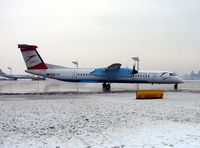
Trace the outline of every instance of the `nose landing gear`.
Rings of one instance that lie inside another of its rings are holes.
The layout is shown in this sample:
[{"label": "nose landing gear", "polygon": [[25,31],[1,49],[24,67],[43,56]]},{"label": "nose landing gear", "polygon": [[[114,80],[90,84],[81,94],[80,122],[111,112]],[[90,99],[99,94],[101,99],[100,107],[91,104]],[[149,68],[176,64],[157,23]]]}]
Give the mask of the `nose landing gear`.
[{"label": "nose landing gear", "polygon": [[175,84],[174,86],[174,90],[178,90],[178,84]]},{"label": "nose landing gear", "polygon": [[104,83],[102,84],[103,90],[110,91],[111,86],[110,83]]}]

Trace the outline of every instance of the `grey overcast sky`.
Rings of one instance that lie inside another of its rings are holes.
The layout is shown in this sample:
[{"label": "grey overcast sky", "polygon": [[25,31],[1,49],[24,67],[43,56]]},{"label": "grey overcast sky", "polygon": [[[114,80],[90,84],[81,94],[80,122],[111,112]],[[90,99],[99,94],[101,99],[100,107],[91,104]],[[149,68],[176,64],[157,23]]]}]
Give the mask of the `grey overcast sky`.
[{"label": "grey overcast sky", "polygon": [[139,56],[141,60],[140,67],[147,70],[169,70],[177,72],[179,74],[188,73],[192,70],[196,71],[200,70],[200,0],[0,0],[0,68],[8,72],[7,66],[11,66],[14,73],[23,73],[26,68],[20,51],[17,47],[18,43],[33,44],[38,46],[38,50],[44,61],[49,63],[71,67],[74,67],[72,61],[77,59],[83,68],[92,67],[98,67],[107,66],[115,62],[119,62],[126,66],[132,67],[133,62],[130,57]]}]

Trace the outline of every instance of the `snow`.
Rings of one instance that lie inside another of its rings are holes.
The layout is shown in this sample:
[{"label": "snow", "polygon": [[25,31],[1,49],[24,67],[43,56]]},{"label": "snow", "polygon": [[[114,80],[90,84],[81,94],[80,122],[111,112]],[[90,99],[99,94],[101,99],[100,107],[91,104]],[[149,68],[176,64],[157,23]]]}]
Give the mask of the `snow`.
[{"label": "snow", "polygon": [[[60,92],[76,92],[77,90],[77,83],[64,82],[55,80],[48,79],[45,81],[34,81],[28,80],[8,81],[0,81],[0,94],[5,93],[39,93]],[[78,88],[79,92],[84,92],[97,93],[102,92],[102,84],[100,83],[78,83]],[[122,92],[133,91],[137,89],[137,85],[135,84],[121,84],[115,83],[117,84],[111,84],[111,90],[113,91]],[[185,83],[179,85],[179,88],[184,91],[195,91],[200,92],[200,81],[185,81]],[[173,90],[173,85],[165,84],[160,85],[158,84],[153,84],[155,85],[149,84],[140,84],[139,87],[141,89],[162,89],[166,91],[169,91]]]},{"label": "snow", "polygon": [[200,147],[200,93],[184,92],[165,92],[164,99],[148,100],[135,100],[135,92],[123,92],[121,93],[88,93],[76,94],[76,93],[61,95],[63,94],[51,95],[10,95],[0,95],[0,147],[4,148],[25,147],[53,147],[65,147],[69,148],[80,147],[126,147],[130,148],[135,147],[155,148],[164,147],[178,147],[182,148],[187,147],[196,148]]}]

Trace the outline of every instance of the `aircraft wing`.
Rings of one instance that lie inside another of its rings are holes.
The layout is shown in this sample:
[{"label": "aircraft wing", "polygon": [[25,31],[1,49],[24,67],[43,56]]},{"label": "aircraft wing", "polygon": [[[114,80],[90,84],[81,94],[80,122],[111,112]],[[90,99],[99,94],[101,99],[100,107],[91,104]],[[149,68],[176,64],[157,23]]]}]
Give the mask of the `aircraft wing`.
[{"label": "aircraft wing", "polygon": [[121,68],[121,64],[119,63],[116,63],[112,64],[109,66],[105,68],[99,68],[93,69],[95,70],[90,73],[93,76],[97,76],[106,77],[110,79],[113,79],[117,77],[128,77],[132,76],[132,70],[130,69],[125,68]]},{"label": "aircraft wing", "polygon": [[120,63],[115,63],[113,64],[112,64],[106,68],[104,69],[107,71],[116,71],[120,69],[121,65]]}]

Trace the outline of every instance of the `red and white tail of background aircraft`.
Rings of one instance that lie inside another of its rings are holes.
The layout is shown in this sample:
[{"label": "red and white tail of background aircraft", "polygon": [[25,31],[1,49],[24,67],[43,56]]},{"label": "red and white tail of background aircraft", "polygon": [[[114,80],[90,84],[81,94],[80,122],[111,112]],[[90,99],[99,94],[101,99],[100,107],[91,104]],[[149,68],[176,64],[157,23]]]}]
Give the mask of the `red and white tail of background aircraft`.
[{"label": "red and white tail of background aircraft", "polygon": [[61,66],[50,64],[45,63],[42,59],[37,51],[37,46],[33,45],[19,44],[18,46],[21,50],[27,68],[26,72],[37,75],[42,76],[49,78],[63,81],[74,82],[97,83],[102,83],[103,88],[109,90],[111,86],[110,84],[113,83],[150,83],[155,84],[153,83],[160,84],[174,84],[174,89],[177,89],[179,83],[183,83],[183,80],[177,75],[173,72],[167,71],[152,71],[136,70],[134,65],[133,69],[127,68],[122,68],[120,63],[115,63],[107,67],[101,68],[68,68]]}]

